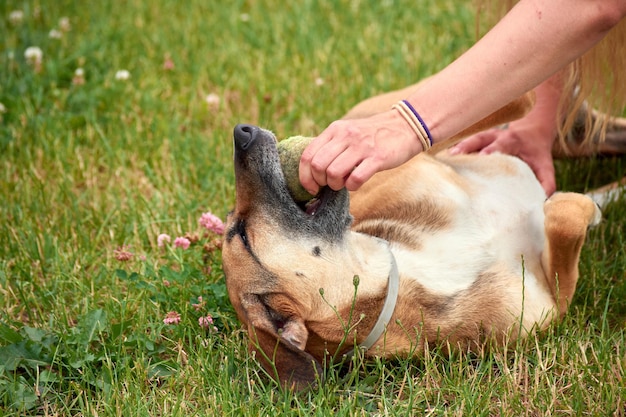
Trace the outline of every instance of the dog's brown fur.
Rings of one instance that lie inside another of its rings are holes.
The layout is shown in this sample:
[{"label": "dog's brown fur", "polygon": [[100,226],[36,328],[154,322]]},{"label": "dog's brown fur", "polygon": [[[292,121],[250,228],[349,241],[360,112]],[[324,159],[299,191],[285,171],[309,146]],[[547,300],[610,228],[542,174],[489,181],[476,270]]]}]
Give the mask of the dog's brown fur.
[{"label": "dog's brown fur", "polygon": [[[565,312],[577,286],[579,254],[589,225],[599,222],[599,210],[587,196],[571,193],[556,194],[546,201],[542,189],[527,166],[515,158],[500,155],[455,157],[420,155],[401,167],[377,174],[357,192],[323,190],[319,197],[322,202],[315,215],[306,214],[290,197],[276,155],[276,140],[270,132],[251,126],[237,126],[235,134],[236,207],[228,217],[223,247],[223,263],[230,300],[248,331],[252,348],[265,368],[284,384],[303,387],[316,381],[326,356],[344,353],[366,338],[380,312],[385,298],[392,257],[397,259],[400,273],[399,298],[386,332],[366,354],[386,356],[418,354],[425,344],[440,343],[465,349],[480,348],[487,340],[504,344],[545,325]],[[480,129],[520,116],[528,109],[528,97],[475,128]]]}]

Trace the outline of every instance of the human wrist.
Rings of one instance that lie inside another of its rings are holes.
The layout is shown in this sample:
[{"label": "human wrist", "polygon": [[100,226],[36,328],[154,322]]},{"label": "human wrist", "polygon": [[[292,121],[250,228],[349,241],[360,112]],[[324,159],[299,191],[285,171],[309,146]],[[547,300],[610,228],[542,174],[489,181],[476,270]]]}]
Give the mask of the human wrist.
[{"label": "human wrist", "polygon": [[392,109],[398,113],[414,133],[421,145],[424,151],[428,150],[433,144],[432,136],[426,124],[420,115],[410,103],[408,100],[401,100],[392,106]]}]

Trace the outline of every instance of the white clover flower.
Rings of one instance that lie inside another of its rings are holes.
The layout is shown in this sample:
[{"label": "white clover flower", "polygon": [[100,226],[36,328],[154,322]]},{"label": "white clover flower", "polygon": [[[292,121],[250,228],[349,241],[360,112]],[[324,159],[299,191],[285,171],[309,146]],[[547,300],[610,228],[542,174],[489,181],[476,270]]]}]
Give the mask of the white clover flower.
[{"label": "white clover flower", "polygon": [[3,122],[3,114],[7,112],[7,110],[3,103],[0,102],[0,123]]},{"label": "white clover flower", "polygon": [[130,72],[126,70],[118,70],[115,75],[115,79],[118,80],[124,81],[129,79],[130,77]]},{"label": "white clover flower", "polygon": [[63,17],[59,19],[59,26],[62,32],[67,32],[71,30],[71,26],[70,21],[68,17]]},{"label": "white clover flower", "polygon": [[85,84],[85,74],[83,68],[79,67],[74,71],[74,77],[73,75],[72,83],[75,85],[81,85]]},{"label": "white clover flower", "polygon": [[220,97],[216,94],[215,93],[211,93],[206,96],[205,100],[210,106],[214,106],[219,105],[220,101]]},{"label": "white clover flower", "polygon": [[12,25],[17,25],[21,24],[24,18],[24,12],[21,10],[15,10],[9,13],[9,20]]},{"label": "white clover flower", "polygon": [[315,85],[319,87],[320,86],[324,85],[324,81],[325,82],[323,78],[319,77],[315,79]]},{"label": "white clover flower", "polygon": [[240,20],[243,22],[248,22],[250,19],[250,15],[246,13],[242,13],[240,16]]},{"label": "white clover flower", "polygon": [[56,29],[52,29],[49,33],[49,35],[48,35],[50,39],[61,39],[63,35],[62,32]]},{"label": "white clover flower", "polygon": [[37,65],[41,64],[43,56],[43,52],[40,48],[35,46],[30,46],[32,47],[28,47],[25,51],[24,56],[28,63],[32,65]]}]

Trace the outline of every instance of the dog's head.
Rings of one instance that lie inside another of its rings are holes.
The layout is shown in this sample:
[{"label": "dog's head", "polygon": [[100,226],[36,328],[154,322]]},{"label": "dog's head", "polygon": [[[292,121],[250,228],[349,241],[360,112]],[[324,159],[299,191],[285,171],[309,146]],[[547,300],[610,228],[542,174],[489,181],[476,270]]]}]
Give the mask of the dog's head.
[{"label": "dog's head", "polygon": [[297,204],[290,195],[279,161],[275,136],[270,132],[251,125],[237,125],[234,130],[234,160],[236,180],[236,206],[228,216],[222,251],[224,271],[230,299],[241,321],[247,326],[252,348],[263,365],[274,377],[287,384],[302,387],[314,381],[321,370],[318,360],[305,350],[309,336],[306,322],[325,308],[319,291],[324,285],[324,279],[332,279],[340,268],[339,249],[344,246],[352,219],[349,210],[349,198],[346,190],[334,191],[327,187],[323,188],[315,200],[304,206]]}]

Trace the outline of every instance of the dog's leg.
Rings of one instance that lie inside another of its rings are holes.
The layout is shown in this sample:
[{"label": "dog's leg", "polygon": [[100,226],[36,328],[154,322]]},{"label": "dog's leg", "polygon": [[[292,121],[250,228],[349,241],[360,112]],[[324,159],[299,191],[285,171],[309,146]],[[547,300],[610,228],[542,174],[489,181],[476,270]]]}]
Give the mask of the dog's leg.
[{"label": "dog's leg", "polygon": [[620,180],[616,181],[612,183],[599,188],[593,190],[586,193],[601,209],[605,208],[607,204],[618,199],[623,195],[626,194],[626,176]]},{"label": "dog's leg", "polygon": [[543,267],[561,315],[565,313],[574,295],[578,278],[578,267],[580,252],[586,236],[587,228],[599,223],[601,216],[599,208],[589,197],[575,193],[556,193],[544,204],[546,241],[542,258]]}]

